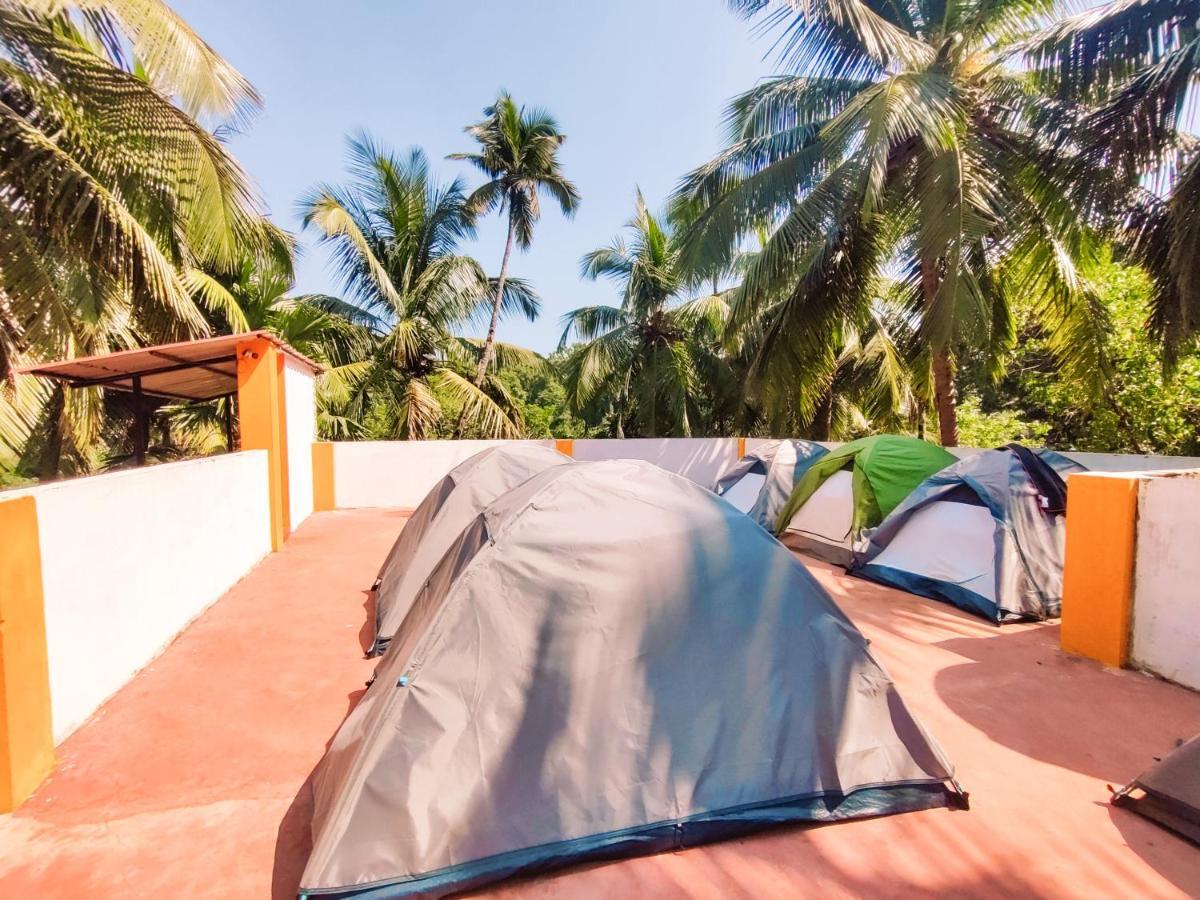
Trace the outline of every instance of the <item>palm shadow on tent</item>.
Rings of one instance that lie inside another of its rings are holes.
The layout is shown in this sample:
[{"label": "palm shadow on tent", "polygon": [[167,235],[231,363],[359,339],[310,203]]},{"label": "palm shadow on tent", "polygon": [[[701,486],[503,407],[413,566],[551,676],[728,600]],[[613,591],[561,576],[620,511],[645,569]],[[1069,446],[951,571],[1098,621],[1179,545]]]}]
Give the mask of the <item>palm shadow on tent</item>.
[{"label": "palm shadow on tent", "polygon": [[881,814],[955,803],[948,765],[906,711],[860,635],[804,569],[765,532],[704,489],[646,464],[617,461],[545,471],[500,500],[466,530],[437,569],[380,663],[374,685],[336,737],[317,777],[314,849],[304,876],[305,892],[315,895],[391,896],[447,892],[599,859],[676,849],[776,824]]}]

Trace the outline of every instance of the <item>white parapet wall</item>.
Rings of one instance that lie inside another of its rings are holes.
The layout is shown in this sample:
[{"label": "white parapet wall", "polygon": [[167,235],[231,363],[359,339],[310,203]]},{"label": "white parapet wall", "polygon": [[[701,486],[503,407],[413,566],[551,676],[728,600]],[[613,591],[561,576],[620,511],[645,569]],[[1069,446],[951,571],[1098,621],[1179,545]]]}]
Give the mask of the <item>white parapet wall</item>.
[{"label": "white parapet wall", "polygon": [[1130,656],[1134,666],[1194,689],[1200,688],[1200,542],[1200,471],[1148,477],[1141,483],[1139,492]]},{"label": "white parapet wall", "polygon": [[284,378],[285,418],[287,445],[290,526],[293,531],[312,513],[314,505],[312,459],[312,445],[316,437],[315,381],[312,370],[306,365],[288,354],[285,358]]},{"label": "white parapet wall", "polygon": [[579,460],[590,461],[613,459],[635,459],[649,461],[663,468],[681,475],[707,488],[711,488],[721,473],[738,459],[738,438],[646,438],[642,439],[582,439],[573,441],[573,457]]},{"label": "white parapet wall", "polygon": [[57,744],[84,722],[97,708],[170,643],[176,635],[271,551],[266,451],[249,451],[59,482],[3,493],[4,500],[28,494],[36,497],[54,739]]},{"label": "white parapet wall", "polygon": [[[339,442],[333,444],[334,504],[336,508],[388,507],[413,510],[437,482],[456,465],[482,450],[510,442],[478,440],[431,440],[427,441],[395,441]],[[527,442],[553,447],[553,440]]]},{"label": "white parapet wall", "polygon": [[[438,480],[453,467],[483,449],[507,442],[475,440],[433,440],[429,441],[385,441],[339,442],[332,443],[335,508],[384,507],[414,509]],[[721,473],[738,459],[739,438],[658,438],[654,439],[577,439],[570,441],[572,455],[576,460],[591,461],[622,458],[646,460],[711,488]],[[1200,468],[1200,459],[1067,452],[1069,456],[1093,470],[1119,472],[1188,467],[1194,465]],[[769,439],[749,438],[744,442],[747,453],[766,443]],[[973,448],[954,448],[959,457],[979,451]],[[552,447],[553,440],[530,441]],[[841,445],[837,442],[825,442],[830,449]],[[294,455],[289,442],[289,459]],[[311,489],[311,465],[308,482]]]}]

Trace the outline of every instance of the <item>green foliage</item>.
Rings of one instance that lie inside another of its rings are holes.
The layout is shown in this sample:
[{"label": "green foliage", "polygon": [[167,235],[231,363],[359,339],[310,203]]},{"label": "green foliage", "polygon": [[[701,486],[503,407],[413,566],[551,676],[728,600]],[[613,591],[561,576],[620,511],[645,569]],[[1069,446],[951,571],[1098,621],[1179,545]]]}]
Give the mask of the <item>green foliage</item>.
[{"label": "green foliage", "polygon": [[[512,364],[532,361],[532,353],[507,345],[486,345],[496,358],[480,368],[486,354],[484,342],[461,337],[458,329],[493,312],[493,296],[500,310],[535,318],[540,308],[536,294],[522,280],[510,279],[502,286],[488,278],[477,260],[456,251],[460,241],[474,233],[474,218],[461,180],[441,185],[431,173],[424,153],[418,148],[401,157],[364,135],[350,142],[351,178],[347,186],[320,185],[302,201],[305,227],[313,227],[334,250],[336,264],[353,304],[337,304],[337,313],[348,320],[355,336],[320,385],[322,435],[338,438],[369,436],[418,439],[437,436],[452,414],[482,437],[519,437],[521,420],[496,372]],[[484,379],[475,383],[470,376],[483,370]]]},{"label": "green foliage", "polygon": [[1056,137],[1054,129],[1079,118],[1077,103],[1042,92],[1022,69],[1019,39],[1035,30],[1049,5],[1000,0],[983,8],[972,0],[948,0],[934,12],[918,0],[864,0],[852,13],[838,0],[781,5],[761,0],[734,0],[733,7],[781,33],[780,60],[788,74],[761,83],[733,101],[727,115],[728,147],[685,178],[674,202],[695,213],[681,250],[688,266],[727,258],[764,225],[770,233],[731,299],[731,326],[760,335],[749,379],[768,399],[785,384],[802,416],[815,418],[837,368],[845,330],[865,330],[882,281],[893,275],[932,367],[944,440],[955,436],[948,353],[964,341],[980,349],[994,366],[1010,344],[1010,297],[1025,296],[1046,329],[1048,350],[1095,396],[1106,367],[1102,352],[1105,323],[1078,268],[1096,251],[1087,216],[1089,195],[1108,175]]},{"label": "green foliage", "polygon": [[1154,285],[1145,271],[1105,260],[1088,271],[1112,324],[1104,347],[1113,367],[1103,399],[1090,403],[1077,382],[1055,365],[1046,348],[1046,336],[1023,311],[1018,316],[1020,341],[1003,379],[994,386],[964,373],[964,389],[979,395],[978,408],[988,425],[979,432],[990,438],[1011,428],[1031,443],[1042,443],[1056,448],[1103,452],[1122,452],[1200,455],[1200,349],[1195,342],[1181,346],[1176,365],[1169,373],[1164,371],[1161,348],[1147,323],[1153,311]]},{"label": "green foliage", "polygon": [[627,223],[628,241],[622,237],[583,256],[581,274],[588,279],[608,278],[620,289],[621,305],[584,307],[567,313],[559,350],[565,349],[573,335],[582,341],[565,354],[560,369],[570,408],[578,415],[608,418],[615,436],[701,436],[722,424],[720,415],[737,389],[719,342],[729,313],[724,295],[716,290],[687,298],[695,285],[681,264],[678,238],[670,222],[649,210],[639,190],[634,217]]},{"label": "green foliage", "polygon": [[1022,419],[1020,411],[1009,409],[995,409],[989,412],[984,411],[981,399],[977,396],[971,395],[963,399],[958,407],[960,439],[965,447],[996,448],[1013,441],[1035,447],[1044,446],[1051,426],[1044,422],[1032,422]]},{"label": "green foliage", "polygon": [[264,248],[272,239],[259,214],[256,193],[214,132],[217,126],[242,123],[260,103],[254,89],[159,0],[0,0],[0,339],[0,445],[43,478],[96,466],[106,407],[99,390],[63,392],[12,373],[26,363],[100,353],[207,333],[205,297],[192,292],[187,277],[192,269],[229,272],[243,256]]},{"label": "green foliage", "polygon": [[566,390],[557,374],[553,359],[549,365],[517,365],[506,370],[499,376],[515,399],[524,423],[526,437],[539,439],[556,438],[583,438],[601,435],[604,431],[604,423],[592,424],[570,412]]}]

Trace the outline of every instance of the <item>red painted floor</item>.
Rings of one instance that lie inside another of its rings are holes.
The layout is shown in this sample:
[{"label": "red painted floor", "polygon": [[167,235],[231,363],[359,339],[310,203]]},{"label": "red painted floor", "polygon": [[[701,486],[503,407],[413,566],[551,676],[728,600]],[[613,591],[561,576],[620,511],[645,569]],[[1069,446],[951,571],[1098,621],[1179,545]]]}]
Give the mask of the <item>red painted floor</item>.
[{"label": "red painted floor", "polygon": [[[997,629],[943,606],[846,577],[816,562],[811,567],[870,639],[910,705],[955,761],[972,802],[971,812],[933,811],[805,829],[795,828],[677,853],[588,867],[501,888],[502,897],[687,897],[902,896],[919,894],[1156,897],[1200,895],[1200,849],[1108,804],[1105,783],[1120,784],[1200,728],[1200,695],[1132,673],[1107,671],[1059,652],[1055,626],[1029,625]],[[397,512],[364,510],[321,514],[308,520],[282,551],[261,563],[59,748],[60,766],[36,794],[11,816],[0,817],[0,898],[293,897],[308,848],[309,775],[373,667],[360,653],[367,585],[404,519]]]}]

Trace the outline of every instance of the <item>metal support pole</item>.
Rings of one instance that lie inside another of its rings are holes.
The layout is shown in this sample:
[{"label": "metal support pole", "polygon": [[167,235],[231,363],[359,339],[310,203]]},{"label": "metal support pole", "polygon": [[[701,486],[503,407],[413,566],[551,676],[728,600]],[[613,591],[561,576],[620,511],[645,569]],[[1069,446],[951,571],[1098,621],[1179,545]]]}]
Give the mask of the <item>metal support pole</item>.
[{"label": "metal support pole", "polygon": [[132,380],[135,420],[133,437],[135,462],[138,467],[145,464],[148,445],[148,423],[140,376],[135,375]]},{"label": "metal support pole", "polygon": [[231,394],[224,397],[224,424],[227,448],[227,452],[235,452],[233,432],[233,414],[232,409],[235,395]]}]

